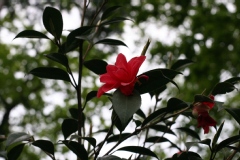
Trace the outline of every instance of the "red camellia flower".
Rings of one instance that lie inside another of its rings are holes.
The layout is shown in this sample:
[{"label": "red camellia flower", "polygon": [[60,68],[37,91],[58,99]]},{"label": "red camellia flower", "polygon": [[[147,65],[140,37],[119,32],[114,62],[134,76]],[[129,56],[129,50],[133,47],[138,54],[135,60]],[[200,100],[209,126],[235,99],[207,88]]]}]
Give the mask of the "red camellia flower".
[{"label": "red camellia flower", "polygon": [[[194,116],[197,116],[198,123],[198,127],[202,127],[204,130],[204,134],[208,133],[209,131],[209,126],[214,126],[216,125],[216,121],[211,117],[209,115],[209,110],[211,110],[214,106],[214,102],[198,102],[194,104],[192,113],[193,113]],[[213,100],[214,100],[214,96],[212,95],[209,97]]]},{"label": "red camellia flower", "polygon": [[114,88],[118,89],[119,88],[122,93],[127,96],[132,94],[134,87],[135,84],[138,79],[136,76],[140,67],[145,59],[146,59],[146,56],[141,56],[132,58],[128,63],[126,59],[126,58],[122,53],[118,54],[115,65],[107,65],[106,69],[107,71],[107,73],[100,75],[100,81],[104,83],[106,83],[98,89],[97,97],[99,97],[106,92]]}]

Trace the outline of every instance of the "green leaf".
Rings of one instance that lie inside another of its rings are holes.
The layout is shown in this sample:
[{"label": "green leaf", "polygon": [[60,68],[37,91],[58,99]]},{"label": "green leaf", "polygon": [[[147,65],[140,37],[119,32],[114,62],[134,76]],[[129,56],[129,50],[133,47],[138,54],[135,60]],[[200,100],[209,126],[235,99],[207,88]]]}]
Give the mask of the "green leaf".
[{"label": "green leaf", "polygon": [[54,146],[52,142],[47,140],[37,140],[35,141],[31,144],[37,147],[38,147],[45,152],[52,154],[54,157]]},{"label": "green leaf", "polygon": [[96,44],[100,44],[115,45],[119,45],[128,47],[125,43],[119,40],[113,39],[102,39],[104,40],[100,40],[95,43]]},{"label": "green leaf", "polygon": [[222,123],[218,129],[213,139],[212,144],[212,148],[214,148],[221,133],[224,123],[223,121]]},{"label": "green leaf", "polygon": [[21,144],[14,146],[7,154],[8,160],[17,160],[21,153],[23,149],[25,144],[21,143]]},{"label": "green leaf", "polygon": [[45,55],[46,57],[52,60],[61,64],[67,68],[69,67],[68,59],[67,59],[66,55],[58,53],[53,53]]},{"label": "green leaf", "polygon": [[240,109],[238,108],[225,108],[225,109],[238,123],[240,126]]},{"label": "green leaf", "polygon": [[121,122],[122,126],[126,126],[124,125],[128,124],[129,120],[138,109],[140,108],[141,104],[141,97],[139,93],[135,90],[134,90],[132,95],[127,96],[122,93],[118,88],[114,93],[112,98],[113,108]]},{"label": "green leaf", "polygon": [[188,104],[181,100],[177,98],[170,98],[167,103],[167,108],[168,112],[172,112],[183,109],[189,106],[188,105]]},{"label": "green leaf", "polygon": [[86,105],[88,101],[89,101],[98,95],[97,94],[98,91],[92,91],[88,93],[86,97],[85,103],[84,103],[83,107],[84,109]]},{"label": "green leaf", "polygon": [[71,108],[70,107],[69,112],[71,115],[71,117],[77,120],[78,120],[78,109],[76,108]]},{"label": "green leaf", "polygon": [[99,157],[97,160],[122,160],[122,159],[116,156],[112,155],[107,155],[103,157]]},{"label": "green leaf", "polygon": [[135,88],[141,94],[153,92],[157,91],[163,87],[168,83],[170,82],[176,85],[172,80],[176,75],[180,74],[182,73],[173,70],[167,69],[153,69],[155,70],[151,70],[140,75],[137,77],[141,77],[143,75],[148,76],[148,80],[143,79],[143,78],[138,80],[142,83],[139,86],[139,83],[136,83]]},{"label": "green leaf", "polygon": [[43,16],[43,23],[46,30],[50,33],[58,40],[60,40],[60,38],[62,34],[63,26],[63,22],[62,15],[60,11],[52,7],[47,7],[44,9]]},{"label": "green leaf", "polygon": [[173,134],[171,135],[176,135],[168,126],[162,125],[154,125],[149,127],[151,128],[149,129],[155,129],[153,130],[159,131],[164,133]]},{"label": "green leaf", "polygon": [[189,151],[187,152],[183,152],[179,155],[180,154],[174,154],[173,159],[176,160],[202,160],[202,159],[198,154],[194,152]]},{"label": "green leaf", "polygon": [[154,143],[159,143],[168,142],[173,143],[171,142],[166,138],[161,136],[155,136],[147,138],[145,142]]},{"label": "green leaf", "polygon": [[40,38],[49,39],[49,37],[48,37],[44,34],[40,32],[33,30],[25,30],[17,34],[15,38],[13,39],[20,38]]},{"label": "green leaf", "polygon": [[195,104],[197,102],[215,102],[213,100],[206,96],[202,95],[196,95],[194,96],[194,100]]},{"label": "green leaf", "polygon": [[200,138],[198,134],[198,133],[191,129],[186,127],[185,127],[176,128],[182,132],[185,132],[187,136],[188,135],[192,136],[192,137],[197,139],[200,140]]},{"label": "green leaf", "polygon": [[240,77],[233,77],[229,79],[224,81],[225,82],[229,83],[234,85],[235,84],[239,82],[240,81]]},{"label": "green leaf", "polygon": [[67,138],[67,137],[78,130],[78,121],[74,119],[64,119],[64,120],[62,124],[62,130],[65,141]]},{"label": "green leaf", "polygon": [[88,160],[88,154],[86,150],[83,145],[79,144],[80,143],[73,141],[69,141],[65,140],[63,141],[62,141],[73,153],[77,155],[77,157],[81,159],[82,160]]},{"label": "green leaf", "polygon": [[171,66],[171,69],[175,70],[179,70],[183,68],[192,63],[194,62],[191,60],[185,59],[181,59],[177,61]]},{"label": "green leaf", "polygon": [[220,151],[222,148],[223,150],[223,148],[235,143],[240,141],[240,135],[237,135],[226,139],[219,143],[216,147],[216,152]]},{"label": "green leaf", "polygon": [[228,82],[223,82],[219,83],[214,87],[212,91],[212,95],[223,94],[225,94],[231,92],[236,89],[233,84],[232,84]]},{"label": "green leaf", "polygon": [[157,158],[158,159],[159,159],[155,153],[148,149],[143,147],[137,146],[127,146],[125,147],[120,148],[116,151],[127,151],[143,155],[145,155]]},{"label": "green leaf", "polygon": [[128,20],[133,21],[131,19],[123,17],[115,17],[109,20],[103,21],[102,22],[100,25],[102,26],[103,25],[109,25],[115,23],[124,22],[122,21]]},{"label": "green leaf", "polygon": [[89,145],[90,143],[95,149],[96,145],[96,139],[92,137],[81,137],[78,135],[73,135],[70,137],[70,141],[72,141],[74,139],[78,140],[79,138],[84,140],[88,141]]},{"label": "green leaf", "polygon": [[121,121],[114,110],[112,112],[112,117],[111,118],[114,124],[117,128],[119,131],[120,132],[124,131],[124,130],[131,120],[132,120],[133,116],[131,117],[130,118],[127,122],[128,123],[122,124],[122,122]]},{"label": "green leaf", "polygon": [[142,127],[151,122],[160,117],[165,115],[167,110],[166,108],[162,108],[158,110],[157,110],[151,114],[143,121],[142,126]]},{"label": "green leaf", "polygon": [[31,141],[33,137],[30,135],[26,133],[22,132],[17,132],[15,133],[11,133],[7,138],[6,143],[6,147],[7,149],[10,145],[15,144],[19,142],[26,141]]},{"label": "green leaf", "polygon": [[59,80],[63,80],[69,82],[71,82],[69,75],[67,72],[61,69],[52,67],[40,67],[36,68],[30,71],[29,73],[40,78],[53,79]]},{"label": "green leaf", "polygon": [[146,116],[142,110],[140,109],[136,111],[136,114],[144,119],[146,118]]},{"label": "green leaf", "polygon": [[108,66],[107,62],[104,61],[99,59],[91,59],[93,60],[86,61],[84,62],[84,66],[96,74],[100,75],[105,73],[107,72],[106,70],[107,64]]},{"label": "green leaf", "polygon": [[129,136],[131,133],[124,133],[120,134],[114,135],[108,138],[106,142],[108,143],[115,142],[116,142],[124,138],[125,137]]},{"label": "green leaf", "polygon": [[111,16],[113,12],[121,7],[122,6],[113,6],[111,7],[106,9],[103,13],[101,17],[101,21],[105,20],[106,19],[110,16]]}]

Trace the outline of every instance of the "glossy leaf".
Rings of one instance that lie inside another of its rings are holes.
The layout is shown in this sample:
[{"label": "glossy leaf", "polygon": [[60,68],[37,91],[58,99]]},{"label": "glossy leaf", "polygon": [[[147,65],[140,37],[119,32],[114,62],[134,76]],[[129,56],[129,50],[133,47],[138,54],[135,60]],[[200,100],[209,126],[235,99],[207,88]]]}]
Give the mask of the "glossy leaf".
[{"label": "glossy leaf", "polygon": [[106,19],[110,16],[111,16],[113,12],[121,7],[122,6],[113,6],[111,7],[106,9],[103,13],[101,17],[101,19],[102,21]]},{"label": "glossy leaf", "polygon": [[62,130],[64,138],[65,139],[73,133],[77,131],[78,127],[78,121],[74,119],[64,119],[63,123],[62,124]]},{"label": "glossy leaf", "polygon": [[132,95],[127,96],[122,93],[118,88],[114,93],[112,99],[113,108],[121,122],[122,126],[124,126],[128,123],[130,119],[136,111],[140,108],[141,104],[141,97],[139,93],[135,90],[134,90]]},{"label": "glossy leaf", "polygon": [[238,123],[240,126],[240,109],[238,108],[225,108],[225,109]]},{"label": "glossy leaf", "polygon": [[170,98],[167,103],[167,108],[168,112],[172,112],[183,109],[189,106],[188,105],[188,104],[181,100],[177,98]]},{"label": "glossy leaf", "polygon": [[146,81],[144,78],[138,80],[142,83],[139,86],[139,83],[136,83],[135,88],[141,94],[153,92],[157,91],[163,87],[168,83],[170,82],[176,85],[172,80],[176,75],[180,74],[182,73],[173,70],[165,69],[153,69],[155,70],[151,70],[140,75],[138,76],[140,77],[143,75],[148,76],[148,80]]},{"label": "glossy leaf", "polygon": [[188,59],[181,59],[177,61],[171,66],[171,69],[175,70],[179,70],[184,67],[185,67],[190,64],[194,62],[193,61]]},{"label": "glossy leaf", "polygon": [[124,133],[120,134],[114,135],[110,137],[107,139],[107,143],[116,142],[125,137],[131,134],[129,133]]},{"label": "glossy leaf", "polygon": [[60,40],[61,34],[62,36],[63,25],[63,21],[62,16],[60,11],[52,7],[47,7],[44,9],[43,16],[43,23],[46,30],[53,35],[56,39]]},{"label": "glossy leaf", "polygon": [[47,140],[37,140],[33,142],[32,145],[33,145],[40,148],[42,150],[53,155],[54,155],[54,146],[52,142]]},{"label": "glossy leaf", "polygon": [[119,40],[113,39],[102,39],[104,40],[100,40],[95,43],[96,44],[102,44],[113,45],[122,46],[126,46],[127,48],[127,45],[123,42]]},{"label": "glossy leaf", "polygon": [[176,135],[168,126],[162,125],[154,125],[149,128],[151,129],[155,129],[153,130],[159,131],[164,133],[173,134],[171,135]]},{"label": "glossy leaf", "polygon": [[77,155],[77,157],[83,160],[88,160],[88,154],[86,150],[83,145],[79,144],[80,143],[73,141],[69,141],[66,140],[62,141],[73,153]]},{"label": "glossy leaf", "polygon": [[187,135],[192,136],[192,137],[197,139],[200,140],[200,138],[198,134],[198,133],[191,129],[186,127],[185,127],[176,128],[182,132],[185,132]]},{"label": "glossy leaf", "polygon": [[29,73],[40,78],[52,79],[59,80],[63,80],[69,82],[71,82],[69,75],[67,72],[61,69],[52,67],[40,67],[36,68],[30,71]]},{"label": "glossy leaf", "polygon": [[26,133],[22,132],[17,132],[15,133],[11,133],[7,138],[6,143],[6,147],[7,149],[10,145],[15,144],[19,142],[26,141],[30,141],[32,140],[32,136]]},{"label": "glossy leaf", "polygon": [[120,148],[116,151],[127,151],[143,155],[145,155],[157,158],[158,159],[159,159],[155,153],[148,149],[143,147],[137,146],[127,146],[125,147]]},{"label": "glossy leaf", "polygon": [[142,126],[144,126],[149,123],[162,116],[166,114],[167,109],[166,108],[162,108],[156,111],[151,114],[143,121]]},{"label": "glossy leaf", "polygon": [[222,149],[223,149],[223,148],[235,143],[240,141],[240,135],[236,135],[236,136],[231,137],[224,140],[219,143],[216,147],[216,151],[218,151]]},{"label": "glossy leaf", "polygon": [[213,139],[212,144],[213,149],[216,144],[221,133],[224,123],[223,121],[222,123],[218,129]]},{"label": "glossy leaf", "polygon": [[231,92],[236,89],[233,84],[232,84],[228,82],[223,82],[219,83],[214,87],[212,91],[212,95],[223,94],[225,94]]},{"label": "glossy leaf", "polygon": [[15,38],[13,39],[20,38],[38,38],[49,39],[49,37],[48,37],[44,34],[38,31],[32,30],[25,30],[17,34]]},{"label": "glossy leaf", "polygon": [[124,22],[122,21],[128,20],[133,21],[131,19],[123,17],[115,17],[109,20],[104,21],[99,25],[109,25],[115,23]]},{"label": "glossy leaf", "polygon": [[8,160],[17,160],[21,153],[23,149],[25,144],[21,143],[21,144],[14,146],[7,154]]},{"label": "glossy leaf", "polygon": [[69,67],[68,59],[67,59],[66,55],[58,53],[51,53],[44,56],[46,56],[46,57],[52,60],[61,64],[67,68]]},{"label": "glossy leaf", "polygon": [[104,61],[99,59],[91,59],[93,60],[86,61],[84,62],[84,66],[96,74],[100,75],[105,73],[107,72],[106,70],[107,64],[108,66],[107,62]]},{"label": "glossy leaf", "polygon": [[103,157],[99,157],[97,160],[122,160],[122,159],[116,156],[112,155],[107,155]]}]

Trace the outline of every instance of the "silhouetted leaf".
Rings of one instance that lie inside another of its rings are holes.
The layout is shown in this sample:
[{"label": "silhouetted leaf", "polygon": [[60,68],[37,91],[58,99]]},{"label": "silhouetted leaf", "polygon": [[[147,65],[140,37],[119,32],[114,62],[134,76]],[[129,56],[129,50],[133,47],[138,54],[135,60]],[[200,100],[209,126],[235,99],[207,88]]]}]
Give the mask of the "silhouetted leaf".
[{"label": "silhouetted leaf", "polygon": [[84,103],[83,107],[84,109],[86,105],[88,101],[89,101],[93,98],[97,96],[97,92],[99,91],[92,91],[88,93],[86,97],[85,103]]},{"label": "silhouetted leaf", "polygon": [[198,154],[194,152],[189,151],[187,152],[183,152],[174,154],[172,158],[172,160],[202,160],[202,159]]},{"label": "silhouetted leaf", "polygon": [[63,21],[62,16],[60,11],[52,7],[47,7],[44,9],[43,16],[43,23],[46,30],[50,33],[57,39],[59,40],[61,36],[63,28]]},{"label": "silhouetted leaf", "polygon": [[36,68],[30,71],[29,73],[40,78],[53,79],[58,80],[62,80],[66,81],[71,82],[69,75],[67,72],[61,69],[52,67],[40,67]]},{"label": "silhouetted leaf", "polygon": [[238,123],[240,126],[240,109],[238,108],[225,108],[225,109]]},{"label": "silhouetted leaf", "polygon": [[100,157],[96,160],[122,160],[122,159],[116,156],[112,155],[106,155],[108,156]]},{"label": "silhouetted leaf", "polygon": [[190,64],[194,62],[193,61],[188,59],[181,59],[177,61],[171,66],[171,69],[175,70],[179,70],[184,67],[185,67]]},{"label": "silhouetted leaf", "polygon": [[144,119],[146,118],[146,116],[142,110],[140,109],[139,108],[136,112],[136,114]]},{"label": "silhouetted leaf", "polygon": [[155,153],[148,149],[143,147],[137,146],[128,146],[120,148],[116,151],[122,151],[120,150],[127,151],[140,154],[143,155],[145,155],[157,158],[158,159],[159,159]]},{"label": "silhouetted leaf", "polygon": [[229,79],[224,81],[225,82],[229,83],[234,85],[235,84],[239,82],[240,81],[240,77],[233,77]]},{"label": "silhouetted leaf", "polygon": [[133,21],[131,19],[123,17],[115,17],[113,18],[108,20],[102,21],[103,22],[99,25],[109,25],[115,23],[124,22],[122,21],[128,20]]},{"label": "silhouetted leaf", "polygon": [[167,103],[167,108],[168,112],[172,112],[183,109],[189,106],[188,105],[188,104],[181,100],[177,98],[170,98]]},{"label": "silhouetted leaf", "polygon": [[54,155],[54,146],[52,142],[47,140],[37,140],[33,142],[32,145],[33,145],[40,148],[42,150],[53,155]]},{"label": "silhouetted leaf", "polygon": [[86,150],[83,145],[79,144],[80,143],[73,141],[69,141],[65,140],[63,141],[62,141],[73,153],[77,155],[77,157],[81,159],[82,160],[88,160],[88,154]]},{"label": "silhouetted leaf", "polygon": [[187,149],[187,151],[193,146],[195,146],[199,144],[204,144],[209,146],[210,147],[211,140],[209,139],[204,139],[204,140],[197,142],[186,142],[185,145]]},{"label": "silhouetted leaf", "polygon": [[15,132],[17,133],[12,133],[7,137],[6,144],[6,148],[7,148],[11,145],[19,142],[26,141],[30,141],[32,140],[32,136],[26,133],[22,132]]},{"label": "silhouetted leaf", "polygon": [[111,7],[106,9],[103,13],[101,17],[101,19],[102,21],[106,19],[110,16],[111,16],[113,12],[121,7],[122,6],[113,6]]},{"label": "silhouetted leaf", "polygon": [[15,38],[13,39],[20,38],[40,38],[49,39],[49,37],[48,37],[44,34],[40,32],[33,30],[25,30],[17,34]]},{"label": "silhouetted leaf", "polygon": [[107,139],[107,143],[116,142],[125,137],[131,134],[132,133],[124,133],[115,135],[112,136]]},{"label": "silhouetted leaf", "polygon": [[233,84],[232,84],[228,82],[223,82],[219,83],[214,87],[212,91],[212,95],[223,94],[225,94],[231,92],[236,89]]},{"label": "silhouetted leaf", "polygon": [[154,143],[159,143],[168,142],[173,143],[171,142],[167,139],[167,138],[159,136],[153,136],[148,138],[147,138],[145,142]]},{"label": "silhouetted leaf", "polygon": [[212,99],[206,96],[202,95],[196,95],[194,96],[194,100],[195,104],[197,102],[214,102]]},{"label": "silhouetted leaf", "polygon": [[224,122],[222,122],[222,123],[218,129],[213,139],[212,144],[213,149],[214,147],[215,146],[220,135],[224,124]]},{"label": "silhouetted leaf", "polygon": [[112,117],[111,118],[114,124],[117,128],[119,131],[120,132],[124,131],[124,130],[131,120],[132,120],[133,116],[131,117],[130,118],[126,124],[122,124],[122,123],[115,111],[113,109],[112,113]]},{"label": "silhouetted leaf", "polygon": [[68,136],[77,131],[78,127],[78,121],[74,119],[64,119],[63,123],[62,124],[62,130],[64,138],[65,139],[67,139]]},{"label": "silhouetted leaf", "polygon": [[113,108],[121,122],[122,126],[126,126],[124,125],[128,124],[129,120],[138,109],[140,108],[141,104],[141,97],[139,93],[135,90],[134,90],[132,95],[127,96],[122,93],[118,88],[114,93],[112,99]]},{"label": "silhouetted leaf", "polygon": [[61,64],[67,68],[68,68],[69,65],[68,60],[66,56],[66,55],[58,53],[52,53],[45,55],[46,57],[52,60]]},{"label": "silhouetted leaf", "polygon": [[240,135],[236,135],[236,136],[231,137],[224,140],[217,145],[216,146],[216,152],[222,149],[223,149],[223,148],[235,143],[240,141]]},{"label": "silhouetted leaf", "polygon": [[196,139],[200,140],[200,138],[198,134],[198,133],[191,129],[186,127],[185,127],[176,128],[182,132],[184,132],[188,135],[192,136],[194,138],[198,138]]},{"label": "silhouetted leaf", "polygon": [[95,43],[96,44],[102,44],[113,45],[117,45],[126,46],[127,48],[127,45],[123,42],[119,40],[113,39],[102,39],[104,40],[100,40]]},{"label": "silhouetted leaf", "polygon": [[14,146],[10,151],[9,150],[7,154],[8,160],[17,160],[21,153],[23,149],[25,144],[24,145],[23,143],[18,145]]},{"label": "silhouetted leaf", "polygon": [[158,110],[157,110],[151,114],[143,121],[142,126],[144,126],[150,122],[151,122],[157,118],[158,118],[166,114],[167,109],[166,108],[162,108]]},{"label": "silhouetted leaf", "polygon": [[84,66],[96,74],[100,75],[105,73],[107,72],[106,70],[107,64],[108,66],[107,62],[104,61],[99,59],[91,59],[93,60],[86,61],[84,62]]},{"label": "silhouetted leaf", "polygon": [[170,134],[175,135],[175,134],[168,126],[162,125],[154,125],[149,128],[151,129],[155,129],[153,130],[160,131],[161,132]]}]

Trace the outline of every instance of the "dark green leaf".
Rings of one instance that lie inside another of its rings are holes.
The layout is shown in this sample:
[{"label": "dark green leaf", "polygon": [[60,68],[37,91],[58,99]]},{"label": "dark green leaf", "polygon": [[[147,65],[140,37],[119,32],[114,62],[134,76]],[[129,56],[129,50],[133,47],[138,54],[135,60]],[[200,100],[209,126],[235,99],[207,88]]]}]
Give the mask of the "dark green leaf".
[{"label": "dark green leaf", "polygon": [[222,149],[223,149],[223,148],[235,143],[240,141],[240,135],[237,135],[226,139],[219,143],[216,147],[216,152]]},{"label": "dark green leaf", "polygon": [[21,153],[23,149],[25,144],[20,144],[16,146],[11,149],[7,154],[8,160],[17,160]]},{"label": "dark green leaf", "polygon": [[168,83],[170,82],[173,83],[172,79],[177,75],[182,73],[173,70],[165,69],[153,69],[155,70],[151,70],[140,75],[138,76],[140,77],[143,75],[148,76],[148,80],[146,81],[144,78],[138,80],[141,82],[140,86],[138,82],[137,84],[136,82],[135,89],[139,91],[140,94],[148,93],[152,92],[157,91],[163,87]]},{"label": "dark green leaf", "polygon": [[108,66],[107,62],[104,61],[99,59],[91,59],[93,60],[86,61],[84,62],[84,66],[96,74],[100,75],[105,73],[107,72],[106,70],[107,64]]},{"label": "dark green leaf", "polygon": [[86,105],[88,101],[89,101],[93,98],[97,96],[97,92],[99,91],[92,91],[88,93],[86,97],[85,104],[84,102],[84,107],[83,107],[84,109]]},{"label": "dark green leaf", "polygon": [[202,160],[202,159],[198,154],[194,152],[189,151],[187,152],[183,152],[180,154],[175,154],[173,157],[174,160]]},{"label": "dark green leaf", "polygon": [[8,136],[6,142],[6,148],[7,148],[11,145],[19,142],[26,141],[30,141],[32,140],[32,136],[26,133],[22,132],[15,132],[17,133],[13,133]]},{"label": "dark green leaf", "polygon": [[0,157],[2,157],[6,159],[7,159],[7,151],[0,151]]},{"label": "dark green leaf", "polygon": [[238,108],[225,108],[225,109],[238,123],[240,126],[240,109]]},{"label": "dark green leaf", "polygon": [[128,146],[120,148],[116,151],[119,151],[124,150],[122,151],[127,151],[143,155],[145,155],[157,158],[158,159],[159,159],[155,153],[148,149],[143,147],[137,146]]},{"label": "dark green leaf", "polygon": [[142,110],[140,109],[136,111],[136,114],[144,119],[146,118],[146,116]]},{"label": "dark green leaf", "polygon": [[127,123],[123,125],[121,121],[114,110],[112,112],[112,117],[111,118],[114,124],[120,132],[124,131],[124,130],[131,120],[132,120],[133,116],[131,117],[130,118]]},{"label": "dark green leaf", "polygon": [[124,137],[128,137],[126,136],[130,135],[130,133],[124,133],[120,134],[114,135],[110,137],[107,139],[107,143],[116,142],[124,138]]},{"label": "dark green leaf", "polygon": [[229,83],[234,85],[235,84],[239,82],[240,81],[240,77],[233,77],[229,79],[224,81],[225,82]]},{"label": "dark green leaf", "polygon": [[133,21],[131,19],[123,17],[115,17],[109,20],[104,21],[99,25],[109,25],[115,23],[124,22],[122,21],[128,20]]},{"label": "dark green leaf", "polygon": [[177,61],[172,65],[171,69],[175,70],[179,70],[184,67],[185,67],[190,64],[194,62],[191,60],[185,59],[181,59]]},{"label": "dark green leaf", "polygon": [[176,128],[182,132],[184,132],[188,135],[192,136],[194,138],[198,138],[196,139],[200,140],[200,138],[198,134],[198,133],[191,129],[186,127],[185,127]]},{"label": "dark green leaf", "polygon": [[95,149],[96,145],[96,139],[92,137],[81,137],[78,135],[72,135],[69,140],[72,141],[74,139],[79,140],[77,139],[82,139],[88,141],[89,145],[90,143]]},{"label": "dark green leaf", "polygon": [[149,128],[156,130],[157,131],[159,131],[165,133],[171,134],[174,135],[176,134],[167,126],[163,125],[154,125]]},{"label": "dark green leaf", "polygon": [[47,140],[37,140],[33,142],[32,145],[33,145],[40,148],[42,150],[53,155],[54,155],[54,146],[52,142]]},{"label": "dark green leaf", "polygon": [[13,39],[20,38],[40,38],[49,39],[46,35],[40,32],[33,30],[25,30],[23,31],[16,35],[17,36]]},{"label": "dark green leaf", "polygon": [[210,147],[211,140],[209,139],[204,139],[204,140],[197,142],[186,142],[185,145],[186,145],[187,151],[193,146],[195,146],[199,144],[204,144],[209,146]]},{"label": "dark green leaf", "polygon": [[62,34],[63,26],[63,22],[62,15],[60,11],[52,7],[47,7],[44,9],[43,16],[43,23],[46,30],[53,35],[56,39],[60,40],[60,38]]},{"label": "dark green leaf", "polygon": [[66,55],[58,53],[53,53],[45,55],[46,57],[52,60],[61,64],[67,68],[69,67],[68,59],[67,59]]},{"label": "dark green leaf", "polygon": [[183,109],[189,106],[188,105],[188,104],[181,100],[177,98],[170,98],[167,103],[167,108],[168,112],[172,112]]},{"label": "dark green leaf", "polygon": [[70,141],[64,140],[65,141],[61,141],[72,151],[74,152],[72,153],[75,153],[79,159],[80,158],[82,160],[88,160],[88,154],[86,150],[83,145],[79,144],[79,143],[74,141]]},{"label": "dark green leaf", "polygon": [[132,95],[127,96],[122,93],[118,88],[114,93],[112,98],[113,108],[121,122],[122,126],[126,126],[124,125],[128,124],[129,120],[138,109],[140,108],[141,104],[141,97],[139,93],[135,90],[134,90]]},{"label": "dark green leaf", "polygon": [[119,40],[113,39],[102,39],[104,40],[100,40],[95,43],[96,44],[102,44],[113,45],[117,45],[126,46],[127,48],[127,45],[123,42]]},{"label": "dark green leaf", "polygon": [[168,138],[158,136],[155,136],[147,138],[145,142],[153,143],[157,143],[168,142],[173,143],[171,142],[167,139]]},{"label": "dark green leaf", "polygon": [[149,115],[143,122],[142,125],[142,127],[149,123],[150,122],[151,122],[157,118],[158,118],[165,115],[167,110],[166,108],[162,108],[158,110]]},{"label": "dark green leaf", "polygon": [[78,109],[76,108],[70,108],[69,111],[71,115],[72,118],[77,119],[78,119]]},{"label": "dark green leaf", "polygon": [[36,68],[30,71],[29,73],[40,78],[53,79],[59,80],[63,80],[66,81],[71,82],[69,75],[67,72],[61,69],[52,67],[40,67]]},{"label": "dark green leaf", "polygon": [[212,148],[214,148],[217,142],[222,130],[224,123],[223,121],[216,133],[213,139],[212,144]]},{"label": "dark green leaf", "polygon": [[228,82],[223,82],[219,83],[214,87],[212,91],[212,95],[223,94],[225,94],[231,92],[236,89],[233,84],[232,84]]},{"label": "dark green leaf", "polygon": [[64,138],[67,139],[68,136],[77,131],[78,127],[78,121],[74,119],[64,119],[64,120],[62,124],[62,130]]},{"label": "dark green leaf", "polygon": [[112,155],[106,155],[108,156],[100,157],[96,160],[122,160],[122,159],[116,156]]},{"label": "dark green leaf", "polygon": [[202,95],[196,95],[194,96],[194,100],[195,104],[197,102],[215,102],[213,100],[206,96]]},{"label": "dark green leaf", "polygon": [[101,17],[101,19],[102,21],[106,19],[110,16],[111,16],[114,11],[121,7],[122,6],[113,6],[111,7],[106,9],[103,13]]},{"label": "dark green leaf", "polygon": [[133,119],[134,122],[136,126],[136,128],[142,125],[142,122],[139,120],[137,120]]}]

